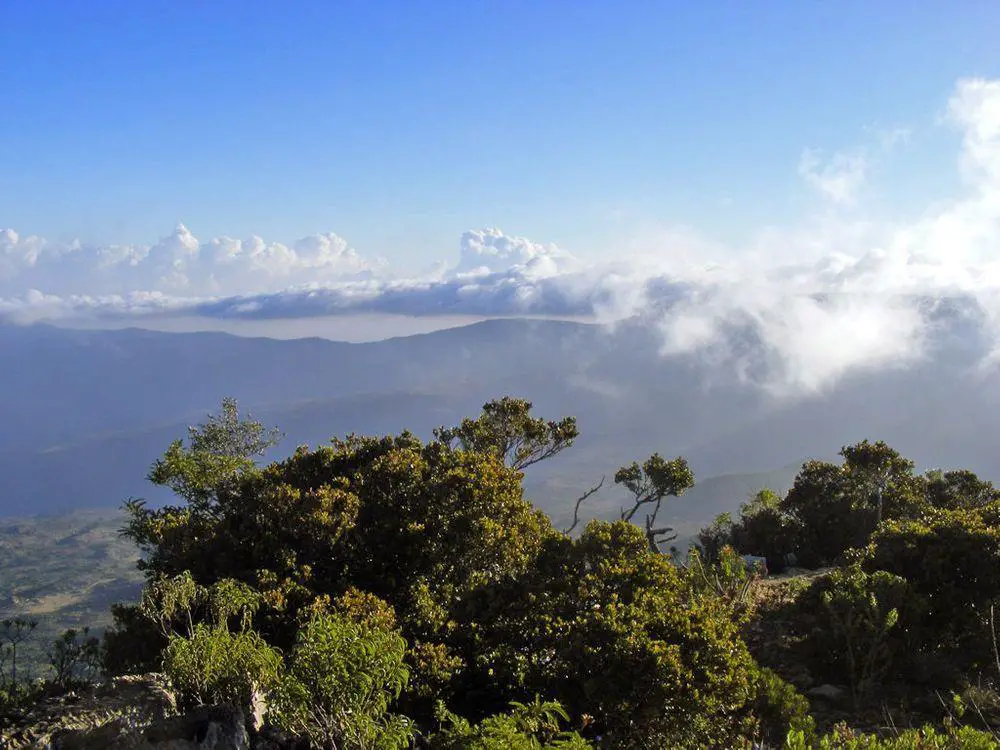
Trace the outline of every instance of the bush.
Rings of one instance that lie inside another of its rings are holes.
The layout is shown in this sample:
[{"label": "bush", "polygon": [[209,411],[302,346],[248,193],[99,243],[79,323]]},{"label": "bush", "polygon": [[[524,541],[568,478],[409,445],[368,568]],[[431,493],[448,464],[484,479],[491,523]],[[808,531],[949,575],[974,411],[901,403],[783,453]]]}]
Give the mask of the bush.
[{"label": "bush", "polygon": [[260,593],[237,581],[223,579],[208,587],[197,584],[188,572],[174,577],[159,577],[144,588],[140,604],[132,613],[136,622],[145,622],[139,632],[151,625],[166,644],[160,657],[163,670],[179,692],[180,702],[185,705],[229,703],[239,706],[249,706],[256,690],[267,690],[277,682],[281,667],[281,655],[251,628],[253,616],[261,604]]},{"label": "bush", "polygon": [[731,547],[725,545],[718,554],[716,562],[712,563],[707,562],[697,548],[692,548],[683,567],[687,584],[690,588],[691,595],[695,597],[708,597],[726,603],[731,608],[734,617],[742,620],[749,613],[750,597],[753,582],[761,577],[762,571],[750,568],[740,555]]},{"label": "bush", "polygon": [[269,689],[277,683],[281,667],[281,656],[251,629],[233,633],[226,628],[197,622],[189,636],[172,635],[163,656],[163,670],[177,690],[182,705],[211,705],[225,703],[243,707],[251,705],[255,691]]},{"label": "bush", "polygon": [[976,510],[931,511],[918,520],[909,520],[887,523],[875,537],[865,563],[866,569],[888,571],[906,579],[915,595],[912,601],[922,609],[914,634],[923,649],[948,654],[963,669],[991,664],[992,658],[992,641],[989,624],[990,608],[1000,594],[1000,531],[991,515],[996,512],[996,503]]},{"label": "bush", "polygon": [[485,590],[466,604],[480,613],[478,626],[468,633],[467,658],[481,670],[479,680],[468,688],[481,696],[492,689],[499,696],[532,691],[558,699],[574,716],[593,716],[592,732],[601,735],[606,748],[728,746],[746,733],[742,718],[753,693],[754,664],[740,635],[741,621],[730,604],[716,596],[696,595],[683,574],[666,556],[651,552],[642,530],[625,522],[606,523],[593,521],[576,541],[561,537],[550,541],[532,570],[504,585]]},{"label": "bush", "polygon": [[883,571],[868,573],[858,564],[852,564],[816,581],[800,600],[799,606],[815,613],[821,611],[823,625],[812,632],[812,652],[819,655],[820,662],[831,679],[849,684],[855,703],[865,700],[890,671],[902,641],[896,626],[911,594],[905,579]]},{"label": "bush", "polygon": [[814,744],[803,732],[795,731],[791,732],[785,743],[786,750],[995,750],[998,746],[997,739],[991,734],[966,727],[939,729],[929,726],[904,731],[892,737],[882,738],[875,735],[857,733],[845,727],[840,726]]},{"label": "bush", "polygon": [[51,680],[57,687],[66,688],[77,682],[84,682],[92,680],[99,674],[101,665],[100,639],[89,635],[89,628],[85,627],[80,631],[69,629],[53,644],[48,653],[52,675]]},{"label": "bush", "polygon": [[490,716],[474,726],[466,720],[439,707],[438,720],[448,727],[428,738],[431,750],[541,750],[545,748],[564,750],[588,750],[593,747],[576,732],[566,732],[561,729],[561,723],[569,720],[568,715],[558,702],[542,702],[538,696],[532,704],[513,702],[509,713]]},{"label": "bush", "polygon": [[288,661],[284,676],[271,698],[270,718],[279,728],[305,737],[315,746],[371,748],[390,750],[407,746],[414,730],[408,718],[388,713],[391,702],[398,697],[408,680],[408,670],[404,663],[406,643],[398,632],[371,622],[356,622],[343,615],[317,613],[300,632],[297,644]]},{"label": "bush", "polygon": [[808,700],[791,685],[770,669],[763,668],[758,671],[756,682],[756,694],[751,711],[758,724],[758,734],[760,741],[767,745],[777,746],[782,744],[789,733],[793,732],[811,742],[814,736],[815,723],[809,713],[810,708]]}]

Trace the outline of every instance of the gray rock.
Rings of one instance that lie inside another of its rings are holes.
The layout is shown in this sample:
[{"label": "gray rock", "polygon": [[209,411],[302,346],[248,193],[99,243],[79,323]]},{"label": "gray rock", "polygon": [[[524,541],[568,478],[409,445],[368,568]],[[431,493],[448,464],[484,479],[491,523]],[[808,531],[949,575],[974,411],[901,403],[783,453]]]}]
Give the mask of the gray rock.
[{"label": "gray rock", "polygon": [[830,701],[839,701],[844,697],[845,692],[842,688],[829,684],[824,684],[810,689],[807,693],[808,696],[822,699]]},{"label": "gray rock", "polygon": [[[18,725],[0,735],[0,748],[7,750],[215,750],[250,750],[250,740],[246,713],[239,708],[228,706],[201,707],[180,715],[166,678],[161,675],[151,674],[117,678],[106,683],[50,697],[38,702]],[[255,723],[261,721],[266,708],[261,700],[253,705]]]}]

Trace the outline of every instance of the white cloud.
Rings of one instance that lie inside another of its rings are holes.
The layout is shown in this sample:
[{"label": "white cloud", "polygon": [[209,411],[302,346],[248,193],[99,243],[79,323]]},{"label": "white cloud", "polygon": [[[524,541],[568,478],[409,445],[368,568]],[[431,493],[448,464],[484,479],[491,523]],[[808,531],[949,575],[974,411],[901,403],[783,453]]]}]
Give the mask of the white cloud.
[{"label": "white cloud", "polygon": [[[848,214],[823,210],[793,227],[770,227],[737,248],[715,242],[686,227],[671,227],[609,247],[605,262],[585,265],[561,249],[490,229],[466,232],[460,239],[457,259],[413,278],[394,277],[382,262],[365,260],[334,233],[309,237],[287,246],[258,238],[198,240],[183,226],[154,245],[93,247],[78,242],[63,245],[0,231],[0,316],[22,320],[77,315],[109,316],[180,312],[227,319],[273,319],[366,312],[412,315],[593,315],[605,322],[638,315],[662,331],[664,355],[694,357],[711,373],[730,373],[783,394],[821,391],[854,372],[910,364],[934,353],[944,330],[970,325],[988,343],[984,361],[1000,358],[1000,81],[972,79],[958,82],[947,105],[947,122],[962,136],[956,166],[963,176],[962,193],[905,221],[865,214],[862,189],[873,166],[863,150],[822,160],[816,152],[806,152],[798,170],[807,183],[837,205],[857,208]],[[904,130],[876,134],[884,150],[906,139]],[[954,309],[930,302],[955,297],[963,302]]]},{"label": "white cloud", "polygon": [[867,158],[863,155],[838,153],[824,161],[821,152],[814,149],[805,149],[801,155],[798,167],[799,174],[804,180],[830,200],[838,204],[853,204],[865,181],[869,167]]},{"label": "white cloud", "polygon": [[215,238],[203,243],[182,223],[170,234],[151,245],[89,245],[79,242],[60,244],[36,236],[21,237],[11,229],[0,231],[0,293],[16,293],[27,287],[44,288],[47,292],[65,295],[123,295],[138,289],[188,295],[237,294],[271,291],[278,286],[314,281],[334,281],[383,270],[385,263],[363,259],[336,234],[317,235],[304,238],[290,246],[266,242],[258,236],[243,240],[226,237]]},{"label": "white cloud", "polygon": [[568,270],[575,264],[571,256],[552,244],[546,245],[538,244],[524,238],[507,236],[498,227],[483,230],[469,231],[463,233],[460,244],[460,258],[455,272],[462,274],[469,273],[475,274],[504,272],[513,268],[520,269],[524,275],[539,278],[553,276]]}]

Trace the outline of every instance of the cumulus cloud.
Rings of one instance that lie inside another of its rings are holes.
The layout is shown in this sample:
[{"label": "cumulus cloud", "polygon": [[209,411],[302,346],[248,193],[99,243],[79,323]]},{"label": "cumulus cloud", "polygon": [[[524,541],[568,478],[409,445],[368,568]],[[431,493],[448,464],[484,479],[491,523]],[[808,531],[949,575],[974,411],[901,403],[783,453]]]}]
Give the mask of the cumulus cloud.
[{"label": "cumulus cloud", "polygon": [[78,241],[66,244],[48,241],[36,236],[22,237],[12,229],[0,230],[0,293],[12,294],[27,288],[42,288],[48,293],[66,295],[124,295],[136,290],[155,290],[163,293],[190,295],[236,294],[270,291],[277,285],[288,285],[310,281],[330,282],[372,274],[384,270],[385,262],[365,260],[340,237],[332,233],[305,237],[290,245],[266,242],[258,236],[243,240],[220,236],[203,243],[182,223],[170,234],[151,245],[88,245]]},{"label": "cumulus cloud", "polygon": [[465,232],[461,237],[459,262],[455,271],[460,274],[502,273],[510,269],[516,269],[525,276],[536,278],[550,277],[569,270],[576,265],[572,256],[552,244],[546,245],[538,244],[524,238],[507,236],[498,227],[482,230]]},{"label": "cumulus cloud", "polygon": [[[605,261],[585,264],[561,248],[508,234],[495,227],[462,234],[452,260],[419,277],[395,277],[384,263],[362,257],[335,234],[313,236],[288,245],[253,238],[199,240],[183,226],[152,246],[95,246],[52,243],[6,230],[0,233],[0,316],[18,319],[184,313],[228,319],[288,318],[352,313],[593,316],[604,322],[637,317],[661,331],[664,356],[696,357],[710,373],[729,373],[782,394],[822,391],[844,377],[867,369],[906,366],[934,353],[944,329],[974,331],[986,345],[985,362],[1000,355],[1000,80],[959,80],[948,101],[945,122],[962,137],[955,163],[963,179],[961,193],[906,220],[867,215],[861,199],[873,165],[867,149],[825,157],[807,150],[797,168],[804,185],[846,211],[821,211],[793,226],[766,229],[737,247],[714,242],[690,228],[670,227],[608,249]],[[909,130],[874,131],[875,152],[909,145]]]}]

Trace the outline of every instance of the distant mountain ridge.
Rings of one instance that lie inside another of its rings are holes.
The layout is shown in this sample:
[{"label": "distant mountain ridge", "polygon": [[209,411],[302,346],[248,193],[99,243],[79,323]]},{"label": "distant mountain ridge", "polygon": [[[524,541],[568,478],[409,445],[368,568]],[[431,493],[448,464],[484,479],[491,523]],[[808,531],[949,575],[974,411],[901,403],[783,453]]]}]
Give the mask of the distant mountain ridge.
[{"label": "distant mountain ridge", "polygon": [[[318,444],[350,432],[383,434],[409,429],[426,438],[434,427],[476,414],[485,401],[507,393],[531,399],[542,417],[577,416],[582,434],[577,445],[554,460],[530,469],[525,480],[530,497],[557,517],[580,492],[623,463],[658,452],[688,457],[699,480],[726,474],[758,474],[814,457],[833,458],[840,446],[865,438],[884,439],[923,466],[966,466],[991,478],[1000,478],[1000,458],[991,450],[1000,434],[994,416],[1000,393],[993,378],[971,378],[947,356],[904,368],[847,377],[827,393],[791,401],[776,401],[751,385],[718,377],[706,382],[703,364],[693,357],[663,357],[656,329],[633,321],[612,328],[562,321],[503,319],[372,343],[349,344],[317,339],[274,340],[217,333],[162,333],[139,329],[87,331],[44,326],[0,326],[0,347],[5,354],[0,376],[0,516],[119,505],[125,497],[150,495],[144,472],[166,446],[230,395],[265,421],[280,426],[287,436],[276,455],[287,454],[298,444]],[[702,503],[695,495],[675,502],[677,522],[697,524],[746,500],[742,488],[740,497]],[[618,507],[622,498],[608,485],[589,507],[596,516]]]}]

